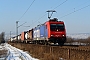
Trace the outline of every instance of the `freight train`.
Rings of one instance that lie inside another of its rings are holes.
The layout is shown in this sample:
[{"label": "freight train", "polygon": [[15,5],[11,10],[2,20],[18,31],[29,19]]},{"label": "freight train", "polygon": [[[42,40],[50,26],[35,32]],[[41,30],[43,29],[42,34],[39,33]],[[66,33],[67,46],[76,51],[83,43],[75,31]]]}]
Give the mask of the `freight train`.
[{"label": "freight train", "polygon": [[[66,41],[66,32],[65,25],[63,21],[58,21],[58,19],[56,18],[52,19],[51,19],[47,21],[43,24],[39,25],[36,26],[38,27],[35,27],[29,30],[30,31],[26,31],[22,32],[19,36],[18,34],[18,41],[20,42],[29,43],[42,44],[47,44],[54,43],[54,44],[58,43],[59,45],[63,45]],[[14,40],[15,42],[15,37]],[[12,40],[13,42],[13,39]]]}]

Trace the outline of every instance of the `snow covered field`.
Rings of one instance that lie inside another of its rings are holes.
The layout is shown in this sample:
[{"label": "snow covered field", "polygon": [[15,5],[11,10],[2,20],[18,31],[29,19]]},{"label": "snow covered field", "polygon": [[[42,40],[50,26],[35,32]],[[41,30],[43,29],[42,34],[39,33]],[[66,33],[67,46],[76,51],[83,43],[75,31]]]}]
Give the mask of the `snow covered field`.
[{"label": "snow covered field", "polygon": [[90,33],[70,33],[72,34],[68,33],[67,36],[75,39],[85,39],[89,37],[90,37]]},{"label": "snow covered field", "polygon": [[0,50],[7,50],[7,55],[2,57],[0,57],[0,60],[38,60],[40,59],[36,59],[30,56],[28,52],[25,52],[10,45],[6,43],[2,45],[0,45]]}]

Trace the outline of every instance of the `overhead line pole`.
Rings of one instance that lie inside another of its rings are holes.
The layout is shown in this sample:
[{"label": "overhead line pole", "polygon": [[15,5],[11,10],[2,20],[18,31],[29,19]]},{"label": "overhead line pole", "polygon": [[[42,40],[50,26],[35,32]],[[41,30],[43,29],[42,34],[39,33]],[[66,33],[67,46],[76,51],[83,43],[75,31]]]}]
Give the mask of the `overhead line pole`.
[{"label": "overhead line pole", "polygon": [[11,40],[11,30],[10,32],[10,42]]},{"label": "overhead line pole", "polygon": [[18,28],[24,24],[26,23],[26,22],[22,24],[19,26],[18,27],[18,22],[20,21],[16,21],[16,39],[18,42]]},{"label": "overhead line pole", "polygon": [[16,39],[18,42],[18,22],[20,21],[16,21]]}]

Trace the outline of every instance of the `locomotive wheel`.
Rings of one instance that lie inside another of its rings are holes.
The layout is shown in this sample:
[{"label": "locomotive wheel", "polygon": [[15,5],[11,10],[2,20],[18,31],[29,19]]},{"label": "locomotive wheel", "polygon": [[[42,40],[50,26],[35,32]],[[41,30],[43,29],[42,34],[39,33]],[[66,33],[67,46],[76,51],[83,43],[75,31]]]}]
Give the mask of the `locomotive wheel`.
[{"label": "locomotive wheel", "polygon": [[64,42],[59,42],[58,45],[62,46],[63,44],[64,46]]}]

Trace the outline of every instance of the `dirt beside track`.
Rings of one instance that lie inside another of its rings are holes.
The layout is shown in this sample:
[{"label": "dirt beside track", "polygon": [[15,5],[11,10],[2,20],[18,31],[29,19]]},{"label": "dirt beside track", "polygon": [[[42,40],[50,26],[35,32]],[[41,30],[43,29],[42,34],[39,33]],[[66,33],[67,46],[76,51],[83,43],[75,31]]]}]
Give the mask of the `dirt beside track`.
[{"label": "dirt beside track", "polygon": [[1,58],[3,54],[3,57],[5,55],[6,57],[7,53],[7,50],[0,50],[0,56]]},{"label": "dirt beside track", "polygon": [[13,46],[14,46],[25,51],[28,51],[32,56],[40,59],[41,60],[60,60],[61,58],[67,60],[90,60],[90,46],[47,46],[43,45],[31,44],[15,43],[8,43],[11,44]]}]

